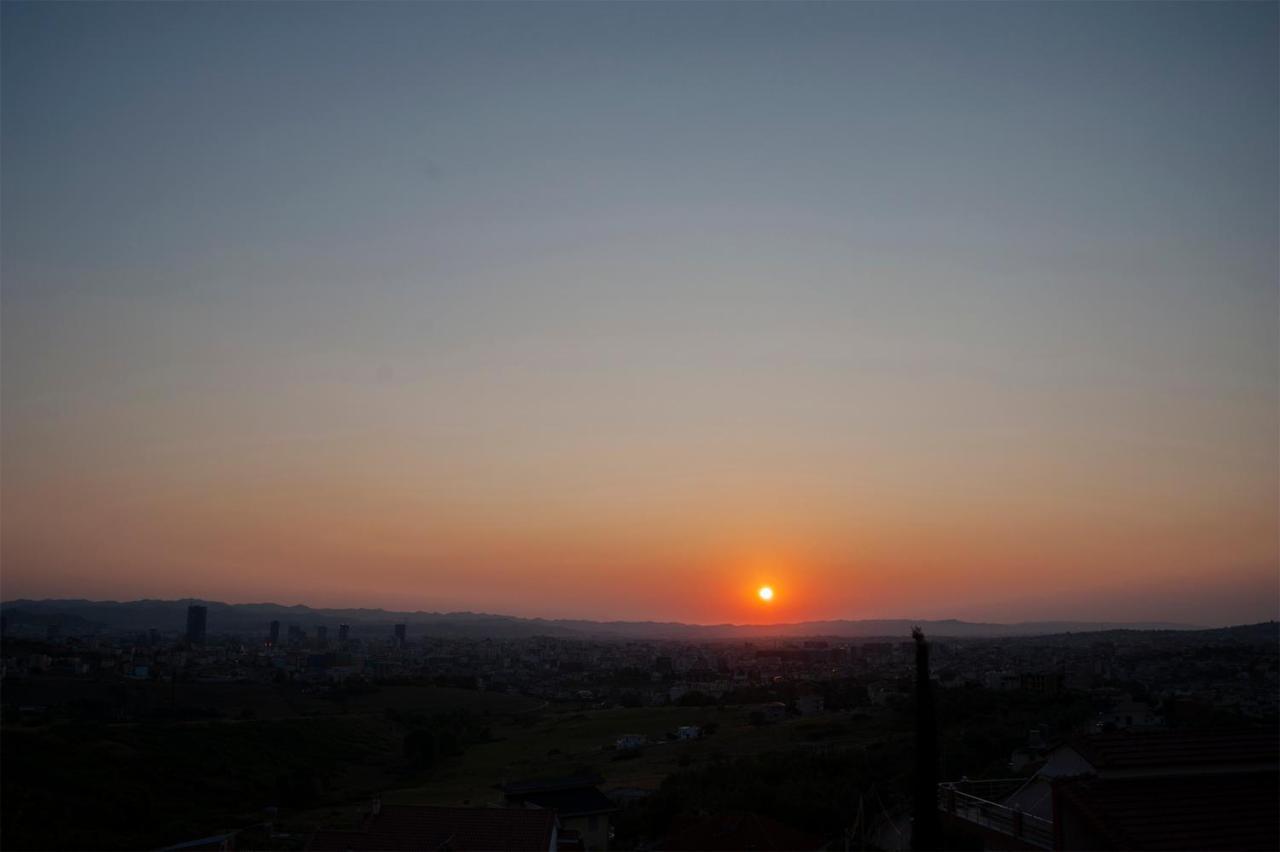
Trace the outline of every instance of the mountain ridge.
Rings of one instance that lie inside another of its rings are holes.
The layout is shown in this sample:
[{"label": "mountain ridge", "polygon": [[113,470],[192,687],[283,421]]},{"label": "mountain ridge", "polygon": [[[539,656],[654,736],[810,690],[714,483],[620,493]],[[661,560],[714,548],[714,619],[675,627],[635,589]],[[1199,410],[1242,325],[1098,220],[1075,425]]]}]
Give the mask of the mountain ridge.
[{"label": "mountain ridge", "polygon": [[933,636],[959,638],[1027,636],[1117,630],[1196,630],[1212,628],[1169,622],[1101,622],[1053,620],[1006,623],[964,621],[957,619],[832,619],[766,624],[689,624],[684,622],[529,618],[510,615],[467,611],[442,612],[389,610],[381,608],[325,608],[267,602],[231,604],[192,598],[172,599],[143,599],[132,601],[96,601],[85,599],[22,599],[0,602],[0,606],[10,627],[25,623],[55,625],[59,616],[75,622],[89,623],[106,630],[184,629],[187,606],[195,604],[209,607],[209,633],[263,633],[272,619],[310,629],[319,624],[349,623],[357,633],[369,633],[396,623],[407,623],[411,634],[434,636],[513,638],[541,635],[563,637],[637,639],[729,639],[759,637],[825,636],[847,638],[908,635],[912,626],[920,625]]}]

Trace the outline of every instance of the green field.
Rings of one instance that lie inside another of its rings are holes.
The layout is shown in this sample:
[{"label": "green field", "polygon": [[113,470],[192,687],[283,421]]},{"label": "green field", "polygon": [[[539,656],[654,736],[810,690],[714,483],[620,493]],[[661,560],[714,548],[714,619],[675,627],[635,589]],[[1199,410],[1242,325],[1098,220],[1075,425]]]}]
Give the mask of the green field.
[{"label": "green field", "polygon": [[[886,726],[868,718],[855,719],[843,714],[789,720],[764,726],[750,725],[748,707],[655,707],[649,708],[594,710],[582,712],[545,712],[525,723],[495,728],[495,741],[472,746],[463,755],[440,762],[426,783],[388,793],[386,798],[393,802],[440,804],[478,804],[498,799],[497,786],[510,780],[568,774],[590,767],[605,778],[602,787],[636,787],[655,790],[665,777],[683,767],[704,765],[717,757],[730,758],[798,748],[817,750],[854,747],[884,737]],[[642,749],[637,757],[615,760],[614,741],[623,734],[642,734],[659,741]],[[695,741],[665,741],[664,735],[682,725],[715,723],[716,732]]]}]

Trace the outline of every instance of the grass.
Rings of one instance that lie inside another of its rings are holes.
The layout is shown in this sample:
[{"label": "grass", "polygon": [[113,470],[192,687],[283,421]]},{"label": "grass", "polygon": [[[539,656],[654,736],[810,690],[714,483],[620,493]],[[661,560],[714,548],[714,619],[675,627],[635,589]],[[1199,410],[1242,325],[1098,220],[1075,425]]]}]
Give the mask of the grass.
[{"label": "grass", "polygon": [[[836,714],[812,718],[792,718],[772,725],[754,726],[748,722],[749,707],[653,707],[647,708],[548,712],[523,724],[497,726],[494,741],[470,747],[465,754],[441,762],[425,783],[387,793],[386,800],[401,803],[440,804],[481,804],[501,798],[496,786],[516,779],[569,774],[588,767],[604,776],[603,788],[632,787],[655,790],[665,777],[683,767],[703,765],[715,759],[739,757],[795,748],[818,750],[864,745],[886,735],[884,723]],[[642,734],[656,741],[629,759],[615,760],[614,742],[620,735],[629,733]],[[665,735],[681,725],[716,723],[716,733],[694,741],[665,741]]]}]

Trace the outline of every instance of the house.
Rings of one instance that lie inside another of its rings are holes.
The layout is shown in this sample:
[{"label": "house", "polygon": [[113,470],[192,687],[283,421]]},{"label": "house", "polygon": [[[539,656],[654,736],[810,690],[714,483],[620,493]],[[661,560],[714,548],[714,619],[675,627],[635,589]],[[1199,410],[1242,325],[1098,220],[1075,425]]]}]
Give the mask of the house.
[{"label": "house", "polygon": [[949,782],[939,785],[939,806],[950,831],[980,839],[987,849],[1280,849],[1280,734],[1272,728],[1224,732],[1114,732],[1089,736],[1049,749],[1044,764],[1032,778]]},{"label": "house", "polygon": [[558,817],[558,823],[564,834],[575,833],[580,840],[580,848],[590,852],[608,849],[611,830],[611,815],[618,810],[615,804],[599,790],[598,785],[602,778],[592,775],[578,775],[554,778],[520,781],[506,784],[502,787],[506,804],[510,807],[540,809],[552,812]]},{"label": "house", "polygon": [[1130,698],[1120,702],[1109,710],[1098,714],[1094,724],[1097,732],[1114,730],[1147,729],[1163,726],[1163,718],[1147,703],[1134,700]]},{"label": "house", "polygon": [[615,742],[615,748],[620,751],[638,749],[643,747],[648,742],[647,737],[641,734],[625,734],[618,737]]},{"label": "house", "polygon": [[551,811],[530,809],[446,807],[403,805],[380,805],[377,801],[359,828],[346,830],[320,829],[309,838],[306,850],[349,852],[360,850],[450,850],[454,852],[558,852],[558,827],[555,814]]},{"label": "house", "polygon": [[1012,752],[1008,765],[1011,771],[1022,775],[1027,768],[1042,760],[1050,747],[1043,734],[1042,729],[1036,728],[1029,731],[1027,745],[1016,749]]}]

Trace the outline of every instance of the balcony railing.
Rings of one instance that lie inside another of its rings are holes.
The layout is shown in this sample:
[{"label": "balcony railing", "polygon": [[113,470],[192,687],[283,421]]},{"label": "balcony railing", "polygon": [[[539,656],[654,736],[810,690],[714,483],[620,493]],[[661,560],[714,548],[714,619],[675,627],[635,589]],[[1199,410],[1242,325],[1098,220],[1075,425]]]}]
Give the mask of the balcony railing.
[{"label": "balcony railing", "polygon": [[940,810],[956,818],[991,831],[1021,840],[1029,845],[1045,849],[1053,849],[1053,826],[1052,822],[1000,803],[1026,782],[1025,778],[946,782],[938,786],[938,806]]}]

